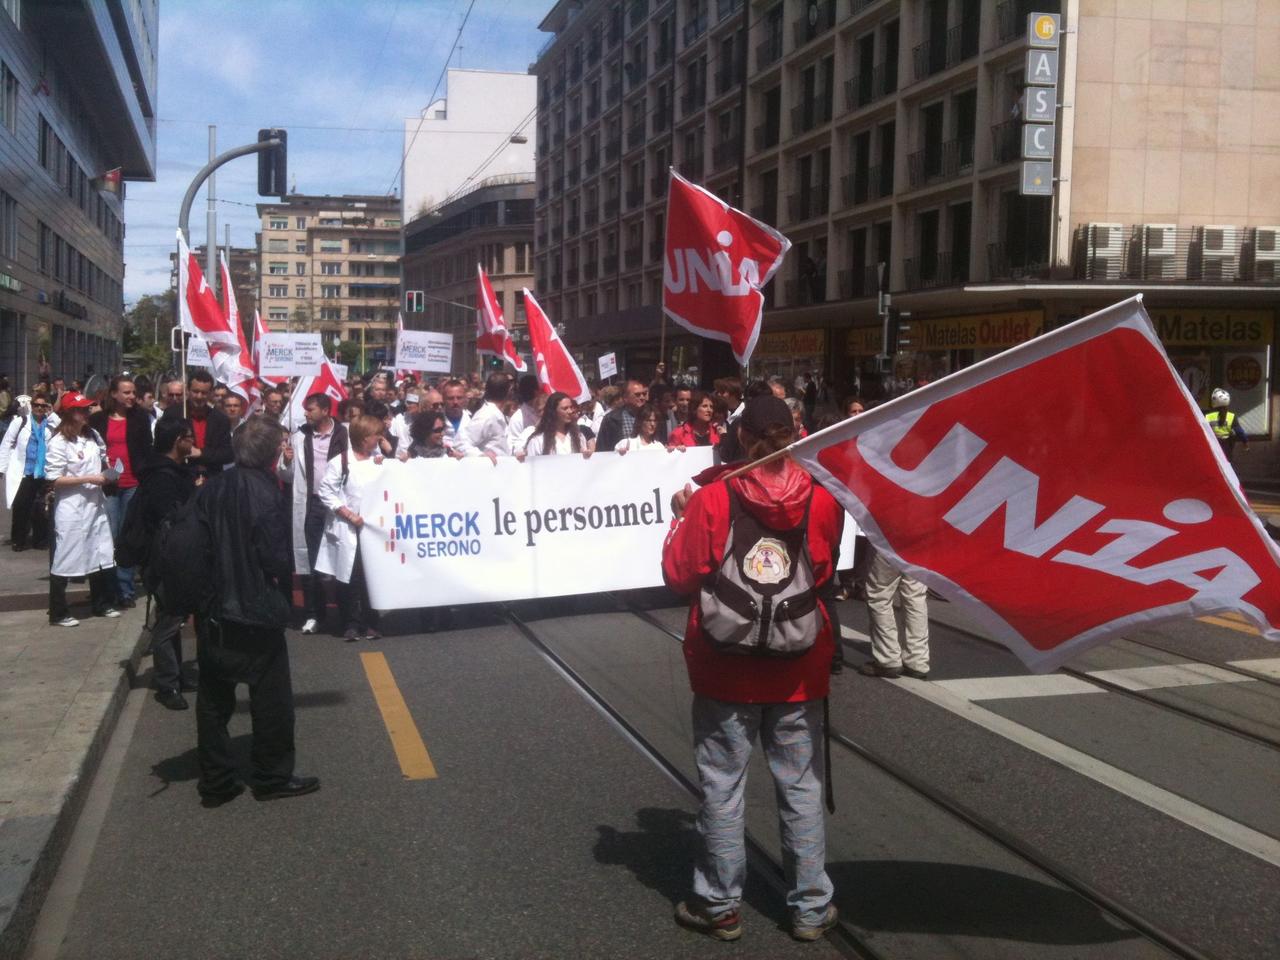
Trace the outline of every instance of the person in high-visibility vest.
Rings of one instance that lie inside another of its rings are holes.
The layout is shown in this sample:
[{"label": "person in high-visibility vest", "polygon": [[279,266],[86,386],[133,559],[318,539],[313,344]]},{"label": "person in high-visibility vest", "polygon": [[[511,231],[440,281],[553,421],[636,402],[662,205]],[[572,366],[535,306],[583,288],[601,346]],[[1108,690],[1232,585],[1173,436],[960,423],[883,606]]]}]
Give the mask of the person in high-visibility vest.
[{"label": "person in high-visibility vest", "polygon": [[1241,426],[1239,418],[1227,409],[1230,403],[1230,395],[1224,388],[1215,388],[1211,395],[1211,409],[1205,415],[1229,462],[1232,462],[1236,442],[1240,441],[1246,450],[1248,449],[1247,435]]}]

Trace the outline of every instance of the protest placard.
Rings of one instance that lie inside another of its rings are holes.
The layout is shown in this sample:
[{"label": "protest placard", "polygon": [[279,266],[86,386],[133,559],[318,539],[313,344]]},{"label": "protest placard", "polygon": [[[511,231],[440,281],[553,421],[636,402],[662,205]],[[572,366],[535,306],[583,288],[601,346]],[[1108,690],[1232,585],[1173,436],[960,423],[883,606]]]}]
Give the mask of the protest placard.
[{"label": "protest placard", "polygon": [[616,353],[611,352],[598,357],[598,365],[601,379],[604,380],[617,375],[617,366]]},{"label": "protest placard", "polygon": [[401,330],[398,334],[396,348],[396,368],[403,370],[412,370],[425,372],[448,373],[452,368],[453,339],[451,334],[432,331]]},{"label": "protest placard", "polygon": [[297,376],[317,376],[325,359],[320,333],[273,333],[264,333],[259,339],[259,375],[263,377],[278,376],[292,377]]}]

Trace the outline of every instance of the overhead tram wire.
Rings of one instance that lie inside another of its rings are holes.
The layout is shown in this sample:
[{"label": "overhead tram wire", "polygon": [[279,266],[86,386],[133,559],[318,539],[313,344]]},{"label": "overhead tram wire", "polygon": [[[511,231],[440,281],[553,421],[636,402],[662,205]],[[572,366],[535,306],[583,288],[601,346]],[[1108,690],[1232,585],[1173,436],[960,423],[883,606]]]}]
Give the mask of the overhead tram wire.
[{"label": "overhead tram wire", "polygon": [[[387,28],[383,35],[377,54],[372,62],[372,66],[365,82],[364,88],[357,102],[357,118],[367,97],[378,67],[382,62],[382,56],[399,13],[401,0],[396,0],[391,16],[388,21]],[[347,135],[343,139],[344,148],[350,138],[350,132],[357,128],[351,127],[346,131]]]},{"label": "overhead tram wire", "polygon": [[420,114],[419,120],[409,144],[405,146],[402,152],[402,157],[391,179],[391,183],[385,193],[389,196],[393,194],[399,177],[404,168],[408,156],[426,118],[426,112],[435,101],[440,88],[444,81],[448,68],[476,2],[476,0],[470,0],[468,6],[443,65],[440,74],[423,110]]},{"label": "overhead tram wire", "polygon": [[[1069,889],[1104,912],[1109,914],[1161,948],[1185,960],[1211,960],[1206,955],[1174,934],[1145,919],[1116,898],[1098,888],[1055,859],[1043,853],[966,805],[948,796],[914,775],[896,762],[845,736],[833,727],[830,732],[833,740],[870,765],[877,768],[915,793],[964,823],[972,829]],[[676,642],[683,643],[684,638],[648,612],[616,594],[610,594],[624,609]]]}]

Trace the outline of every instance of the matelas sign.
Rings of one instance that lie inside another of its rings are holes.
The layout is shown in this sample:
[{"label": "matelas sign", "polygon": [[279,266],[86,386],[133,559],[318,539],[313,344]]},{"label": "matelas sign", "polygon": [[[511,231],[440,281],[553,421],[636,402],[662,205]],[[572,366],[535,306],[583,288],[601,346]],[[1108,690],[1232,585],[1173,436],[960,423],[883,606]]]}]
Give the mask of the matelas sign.
[{"label": "matelas sign", "polygon": [[661,551],[671,519],[670,496],[712,462],[709,448],[679,453],[596,454],[587,460],[575,455],[534,457],[523,463],[503,457],[495,465],[486,458],[387,461],[365,495],[360,514],[367,520],[361,535],[361,550],[373,607],[386,610],[449,604],[501,601],[661,586]]}]

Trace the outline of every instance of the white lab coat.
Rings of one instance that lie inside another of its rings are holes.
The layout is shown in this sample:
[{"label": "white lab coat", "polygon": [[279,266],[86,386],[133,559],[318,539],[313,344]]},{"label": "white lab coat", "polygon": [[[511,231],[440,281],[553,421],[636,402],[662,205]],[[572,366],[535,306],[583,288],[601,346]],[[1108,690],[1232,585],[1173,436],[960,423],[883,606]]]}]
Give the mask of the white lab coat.
[{"label": "white lab coat", "polygon": [[512,415],[508,421],[507,430],[507,440],[508,448],[514,456],[525,451],[525,442],[533,429],[539,424],[540,416],[535,408],[529,404],[522,404]]},{"label": "white lab coat", "polygon": [[[105,506],[105,495],[101,486],[92,484],[56,487],[52,523],[54,543],[50,574],[66,577],[80,577],[115,566],[114,547]],[[83,436],[71,441],[59,432],[49,443],[46,460],[46,476],[50,481],[65,476],[91,476],[101,473],[103,452],[96,441]]]},{"label": "white lab coat", "polygon": [[445,421],[445,431],[443,441],[444,446],[451,450],[455,450],[465,455],[469,450],[468,432],[471,415],[470,411],[463,409],[458,428],[456,432],[446,414]]},{"label": "white lab coat", "polygon": [[[6,505],[11,510],[25,472],[25,460],[33,419],[28,412],[24,424],[22,416],[14,416],[0,444],[0,470],[5,476],[5,487]],[[57,414],[50,413],[44,421],[51,432],[46,441],[46,448],[61,421]]]},{"label": "white lab coat", "polygon": [[[305,521],[310,484],[305,474],[305,447],[306,435],[300,428],[290,435],[289,442],[293,452],[292,470],[278,471],[278,476],[292,484],[291,518],[294,570],[298,575],[309,575],[311,571],[305,533]],[[340,461],[340,454],[331,448],[332,461]],[[318,470],[324,470],[324,464],[316,464]],[[348,440],[348,459],[351,459],[350,448]]]},{"label": "white lab coat", "polygon": [[358,532],[355,527],[337,515],[336,511],[344,506],[358,513],[365,488],[376,478],[381,463],[372,459],[358,460],[351,454],[348,464],[348,476],[343,483],[341,457],[330,460],[320,486],[318,495],[330,512],[317,556],[316,568],[318,572],[335,576],[341,582],[350,583],[358,546]]}]

